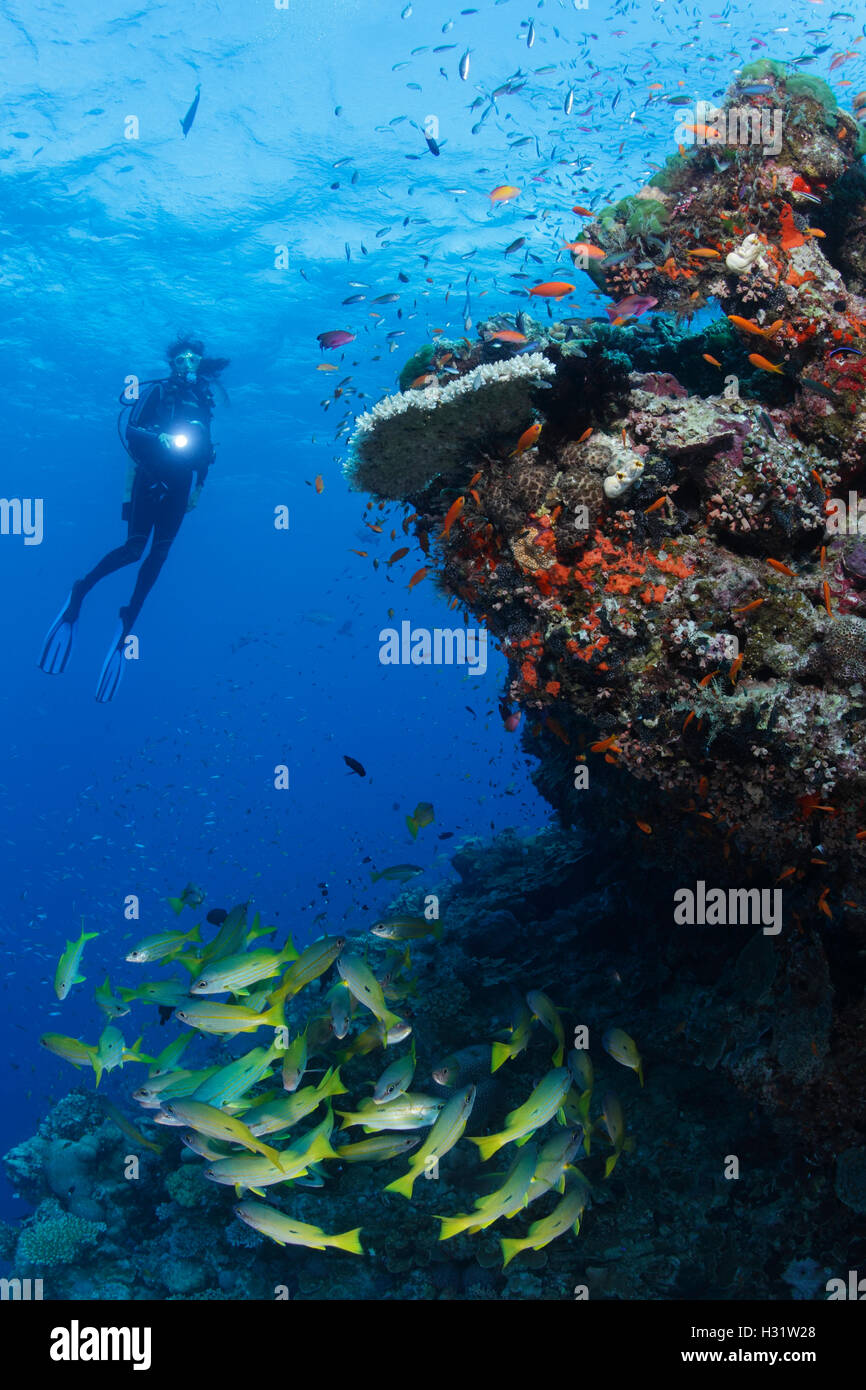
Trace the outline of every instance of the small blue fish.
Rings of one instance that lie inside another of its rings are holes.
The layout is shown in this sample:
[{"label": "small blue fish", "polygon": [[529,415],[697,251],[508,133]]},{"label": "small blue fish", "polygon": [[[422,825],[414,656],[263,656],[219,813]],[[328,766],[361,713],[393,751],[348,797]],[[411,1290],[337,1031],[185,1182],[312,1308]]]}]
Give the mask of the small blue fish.
[{"label": "small blue fish", "polygon": [[180,122],[184,137],[186,137],[191,129],[198,109],[200,98],[201,84],[196,84],[196,95],[185,116]]}]

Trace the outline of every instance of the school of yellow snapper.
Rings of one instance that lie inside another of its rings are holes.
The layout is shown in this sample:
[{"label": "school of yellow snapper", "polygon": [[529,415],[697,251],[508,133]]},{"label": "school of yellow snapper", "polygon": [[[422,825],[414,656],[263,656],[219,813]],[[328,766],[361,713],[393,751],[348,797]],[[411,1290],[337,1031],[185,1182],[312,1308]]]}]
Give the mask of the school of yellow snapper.
[{"label": "school of yellow snapper", "polygon": [[[248,925],[246,903],[227,912],[213,911],[207,919],[219,928],[210,943],[202,942],[201,926],[149,935],[125,956],[130,964],[178,967],[187,973],[113,992],[107,977],[95,995],[109,1021],[95,1046],[58,1034],[43,1034],[41,1045],[78,1068],[92,1066],[98,1086],[104,1072],[132,1063],[147,1065],[147,1077],[131,1094],[154,1124],[179,1129],[182,1142],[204,1161],[203,1178],[235,1188],[235,1216],[277,1243],[363,1254],[360,1228],[332,1235],[261,1200],[267,1187],[322,1187],[339,1164],[409,1161],[407,1169],[383,1187],[410,1200],[418,1177],[438,1177],[440,1162],[463,1137],[476,1100],[477,1084],[451,1085],[462,1078],[494,1073],[526,1050],[538,1022],[556,1042],[550,1069],[494,1134],[467,1136],[484,1162],[512,1143],[517,1153],[499,1185],[475,1200],[472,1212],[438,1215],[440,1240],[485,1229],[502,1218],[513,1218],[555,1188],[561,1200],[519,1238],[500,1238],[504,1267],[523,1250],[540,1250],[570,1229],[577,1235],[592,1188],[574,1160],[580,1154],[589,1159],[594,1133],[599,1130],[611,1145],[602,1176],[609,1177],[623,1152],[632,1151],[621,1103],[612,1091],[604,1095],[600,1116],[590,1119],[595,1072],[587,1049],[567,1045],[561,1013],[542,990],[529,990],[502,1038],[460,1049],[432,1069],[432,1080],[450,1092],[439,1096],[410,1090],[416,1073],[416,1045],[407,997],[417,991],[408,942],[440,942],[443,924],[420,916],[376,922],[370,935],[390,944],[384,971],[375,974],[360,941],[325,935],[299,952],[289,937],[281,950],[255,944],[277,930],[262,925],[258,912]],[[173,1013],[188,1029],[154,1057],[141,1052],[142,1038],[129,1048],[115,1022],[140,1001]],[[230,1060],[188,1070],[182,1063],[197,1034],[226,1039],[268,1028],[273,1039]],[[332,1105],[352,1092],[343,1075],[356,1059],[408,1040],[410,1049],[385,1065],[371,1094]],[[96,934],[83,931],[78,942],[70,942],[58,966],[54,989],[61,1000],[85,978],[78,973],[85,944]],[[602,1037],[608,1055],[643,1079],[642,1059],[633,1038],[614,1027]],[[334,967],[336,978],[302,1017],[298,996]],[[112,1106],[114,1119],[131,1139],[156,1150],[160,1149]],[[186,892],[169,902],[176,913],[203,900]],[[311,1071],[312,1060],[323,1060],[326,1067]],[[349,1140],[355,1127],[368,1137]],[[320,1112],[311,1129],[299,1127]],[[559,1126],[541,1135],[554,1118]]]}]

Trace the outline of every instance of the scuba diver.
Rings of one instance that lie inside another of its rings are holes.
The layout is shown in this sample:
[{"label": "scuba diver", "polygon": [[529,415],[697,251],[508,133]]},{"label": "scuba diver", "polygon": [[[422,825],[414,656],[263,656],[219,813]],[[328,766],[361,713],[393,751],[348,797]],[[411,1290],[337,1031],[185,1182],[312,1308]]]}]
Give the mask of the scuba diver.
[{"label": "scuba diver", "polygon": [[142,564],[129,603],[119,610],[120,627],[103,665],[95,697],[101,704],[112,700],[122,676],[126,640],[161,570],[186,513],[195,507],[214,457],[210,428],[214,399],[210,385],[229,364],[226,358],[206,358],[203,342],[183,335],[168,348],[166,356],[172,370],[170,377],[141,383],[146,389],[131,403],[123,394],[119,430],[124,409],[131,405],[123,443],[131,459],[122,518],[129,524],[126,543],[110,552],[86,575],[74,583],[64,606],[47,633],[39,665],[47,674],[63,673],[71,652],[82,601],[102,578],[141,559],[149,538],[153,537],[149,553]]}]

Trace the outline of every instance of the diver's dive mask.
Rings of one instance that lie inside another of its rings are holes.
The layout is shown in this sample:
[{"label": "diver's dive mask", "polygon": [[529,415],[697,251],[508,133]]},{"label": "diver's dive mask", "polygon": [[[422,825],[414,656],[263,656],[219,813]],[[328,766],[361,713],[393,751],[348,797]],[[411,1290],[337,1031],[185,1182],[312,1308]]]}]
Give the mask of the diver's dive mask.
[{"label": "diver's dive mask", "polygon": [[197,371],[202,359],[200,355],[190,350],[188,350],[175,356],[172,363],[174,369],[179,376],[184,376],[188,382],[194,383],[197,379]]}]

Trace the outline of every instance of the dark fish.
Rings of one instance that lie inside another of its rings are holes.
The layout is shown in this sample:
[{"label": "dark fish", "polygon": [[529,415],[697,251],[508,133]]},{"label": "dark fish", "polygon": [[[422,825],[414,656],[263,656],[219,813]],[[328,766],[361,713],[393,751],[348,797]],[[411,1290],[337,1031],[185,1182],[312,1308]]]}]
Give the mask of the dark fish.
[{"label": "dark fish", "polygon": [[830,388],[821,383],[806,377],[799,377],[799,384],[805,389],[810,390],[823,396],[828,399],[835,405],[840,404],[840,396]]},{"label": "dark fish", "polygon": [[220,926],[228,914],[226,910],[219,908],[215,908],[210,911],[206,917],[207,922],[213,925]]},{"label": "dark fish", "polygon": [[185,116],[180,122],[185,139],[193,125],[200,99],[201,84],[196,84],[196,94]]},{"label": "dark fish", "polygon": [[343,755],[344,761],[349,768],[351,772],[356,774],[363,778],[366,776],[366,771],[363,765],[357,760],[347,755]]},{"label": "dark fish", "polygon": [[758,418],[762,425],[774,440],[778,439],[772,420],[764,410],[758,410]]},{"label": "dark fish", "polygon": [[441,152],[438,143],[432,137],[426,136],[425,138],[429,150],[435,157],[439,157]]}]

